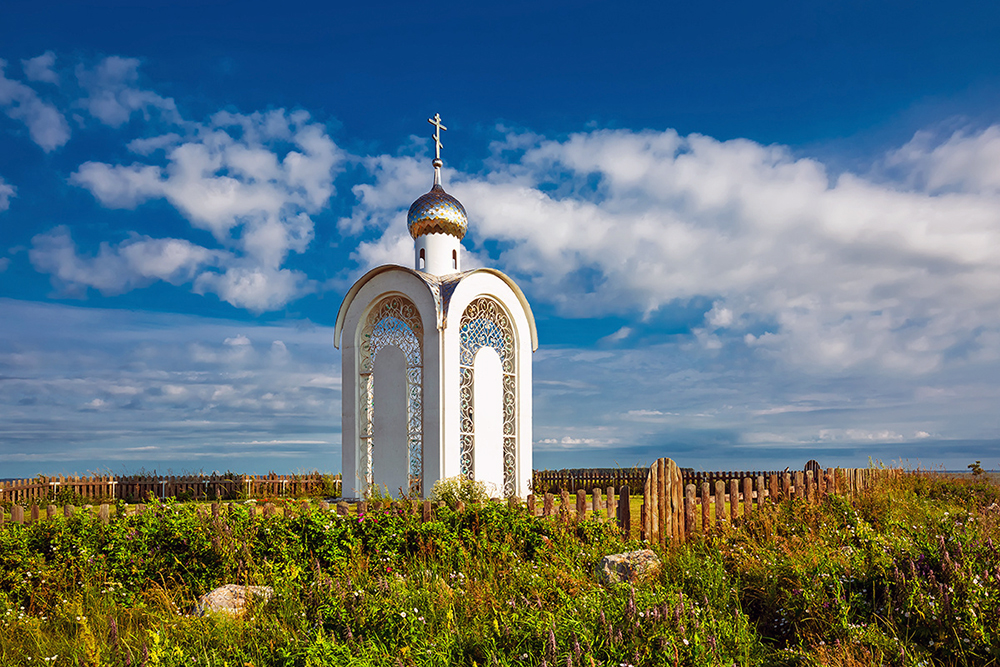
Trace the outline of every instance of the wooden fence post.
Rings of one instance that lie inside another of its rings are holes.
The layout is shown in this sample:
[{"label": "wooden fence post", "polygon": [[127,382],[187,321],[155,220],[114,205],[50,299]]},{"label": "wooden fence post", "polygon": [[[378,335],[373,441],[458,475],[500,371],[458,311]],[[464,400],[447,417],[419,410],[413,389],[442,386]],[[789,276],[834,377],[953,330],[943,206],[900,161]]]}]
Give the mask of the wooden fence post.
[{"label": "wooden fence post", "polygon": [[30,508],[30,518],[32,522],[38,522],[40,517],[39,512],[39,508],[36,504],[32,504]]},{"label": "wooden fence post", "polygon": [[732,477],[729,480],[729,489],[730,503],[729,514],[731,524],[735,525],[737,521],[740,499],[739,482],[736,478]]},{"label": "wooden fence post", "polygon": [[715,513],[717,526],[721,527],[725,520],[726,513],[725,510],[725,482],[721,480],[717,479],[715,483]]},{"label": "wooden fence post", "polygon": [[704,480],[701,485],[701,498],[702,506],[701,510],[702,520],[702,534],[707,536],[711,524],[710,517],[710,483]]},{"label": "wooden fence post", "polygon": [[600,518],[603,510],[602,495],[600,487],[595,487],[592,492],[592,511],[595,518]]},{"label": "wooden fence post", "polygon": [[672,540],[676,543],[682,543],[686,541],[687,537],[686,516],[684,510],[684,487],[683,476],[679,466],[672,462],[669,473],[670,488],[669,493],[670,512],[669,523]]},{"label": "wooden fence post", "polygon": [[806,500],[810,503],[814,503],[816,499],[816,491],[813,470],[805,470],[805,478]]},{"label": "wooden fence post", "polygon": [[424,500],[422,508],[422,521],[426,523],[432,520],[432,508],[430,500]]},{"label": "wooden fence post", "polygon": [[606,499],[607,515],[609,521],[616,519],[616,511],[617,507],[616,504],[614,487],[610,485],[607,489]]},{"label": "wooden fence post", "polygon": [[568,522],[569,518],[569,507],[570,503],[569,498],[569,491],[565,488],[561,490],[560,497],[560,508],[559,512],[561,521]]},{"label": "wooden fence post", "polygon": [[653,494],[652,472],[655,468],[655,463],[646,479],[643,488],[643,498],[642,507],[646,509],[640,511],[640,539],[652,542],[653,538],[652,512],[650,510],[653,500],[652,492]]},{"label": "wooden fence post", "polygon": [[69,518],[73,516],[75,509],[73,505],[66,504],[63,509],[63,514],[65,518]]},{"label": "wooden fence post", "polygon": [[801,500],[805,498],[804,471],[795,471],[794,475],[795,493],[795,497]]},{"label": "wooden fence post", "polygon": [[20,505],[14,504],[11,509],[11,521],[14,523],[21,524],[23,525],[25,521],[24,516],[24,508]]},{"label": "wooden fence post", "polygon": [[758,509],[763,505],[765,497],[765,483],[763,475],[758,475],[756,479],[757,494],[756,503]]},{"label": "wooden fence post", "polygon": [[534,494],[529,494],[526,499],[527,503],[527,507],[529,515],[533,517],[536,515],[536,500]]},{"label": "wooden fence post", "polygon": [[57,506],[53,504],[49,504],[46,508],[46,518],[50,520],[55,519],[57,515],[58,510]]},{"label": "wooden fence post", "polygon": [[669,464],[670,460],[666,458],[659,458],[655,464],[657,469],[656,496],[656,524],[657,542],[663,548],[672,541],[670,514],[670,496],[671,484]]},{"label": "wooden fence post", "polygon": [[618,507],[618,520],[620,529],[625,539],[631,539],[631,527],[630,492],[628,486],[624,486],[620,489]]},{"label": "wooden fence post", "polygon": [[742,481],[743,491],[743,515],[745,519],[749,518],[752,514],[753,508],[753,481],[751,477],[745,476]]},{"label": "wooden fence post", "polygon": [[774,503],[778,502],[779,498],[778,481],[777,473],[771,472],[768,477],[770,502]]},{"label": "wooden fence post", "polygon": [[576,491],[576,522],[579,523],[584,521],[586,514],[586,492],[583,488]]},{"label": "wooden fence post", "polygon": [[685,524],[686,532],[689,537],[693,535],[694,529],[694,514],[695,496],[696,490],[694,484],[687,484],[685,487],[684,506],[685,514]]},{"label": "wooden fence post", "polygon": [[543,516],[548,517],[552,516],[554,512],[554,494],[550,493],[546,493],[544,498],[543,505]]},{"label": "wooden fence post", "polygon": [[99,510],[99,515],[101,523],[105,525],[109,525],[110,515],[109,504],[101,504]]}]

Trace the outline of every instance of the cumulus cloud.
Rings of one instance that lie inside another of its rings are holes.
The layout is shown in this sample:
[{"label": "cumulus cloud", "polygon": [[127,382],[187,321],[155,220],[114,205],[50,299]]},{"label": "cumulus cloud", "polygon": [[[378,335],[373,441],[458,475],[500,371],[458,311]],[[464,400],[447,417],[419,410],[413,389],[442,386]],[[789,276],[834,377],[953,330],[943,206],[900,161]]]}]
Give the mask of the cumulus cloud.
[{"label": "cumulus cloud", "polygon": [[104,59],[91,69],[80,63],[76,69],[77,82],[87,95],[80,100],[80,105],[101,122],[112,127],[119,127],[129,121],[133,113],[138,112],[149,120],[151,111],[155,110],[171,121],[180,120],[174,101],[170,98],[165,98],[154,92],[137,87],[140,61],[136,59],[112,56]]},{"label": "cumulus cloud", "polygon": [[4,72],[6,61],[0,59],[0,107],[6,115],[25,124],[32,140],[45,151],[49,152],[64,145],[70,138],[70,129],[62,113],[53,105],[43,101],[31,87],[18,81],[7,78]]},{"label": "cumulus cloud", "polygon": [[937,142],[934,132],[919,131],[909,143],[887,155],[883,165],[890,170],[900,170],[906,183],[913,188],[933,193],[956,192],[991,195],[1000,194],[1000,126],[993,125],[978,131],[956,131],[943,142]]},{"label": "cumulus cloud", "polygon": [[206,124],[192,125],[191,135],[183,138],[175,133],[133,141],[129,148],[144,157],[163,149],[166,165],[137,162],[125,166],[86,161],[72,175],[69,182],[87,189],[106,207],[130,209],[157,197],[168,200],[195,228],[207,230],[229,251],[215,254],[219,269],[202,272],[192,281],[195,293],[213,293],[232,305],[258,312],[279,308],[313,288],[304,273],[281,267],[290,252],[304,252],[315,235],[312,216],[326,206],[334,193],[333,179],[347,157],[307,113],[278,111],[245,115],[227,112],[216,113]]},{"label": "cumulus cloud", "polygon": [[102,243],[97,254],[89,258],[80,254],[66,225],[33,237],[29,258],[36,270],[51,274],[53,282],[65,294],[83,295],[85,288],[94,288],[105,294],[116,294],[160,280],[175,284],[191,281],[199,267],[225,260],[226,253],[210,250],[181,239],[156,239],[136,234],[117,245]]},{"label": "cumulus cloud", "polygon": [[35,81],[55,84],[59,84],[59,77],[54,68],[56,57],[55,53],[51,51],[47,51],[41,55],[34,58],[22,60],[22,67],[26,78],[30,81]]},{"label": "cumulus cloud", "polygon": [[[705,328],[693,331],[705,349],[749,345],[759,354],[769,353],[793,363],[831,369],[867,366],[920,374],[981,348],[982,332],[1000,330],[1000,214],[994,158],[1000,129],[994,127],[976,134],[957,134],[936,147],[920,137],[887,158],[897,171],[892,181],[850,173],[833,176],[819,160],[797,156],[784,146],[766,146],[744,139],[721,141],[705,136],[652,131],[600,130],[575,134],[561,140],[511,134],[496,144],[488,175],[451,174],[446,188],[462,200],[470,214],[469,245],[482,250],[485,238],[502,242],[496,263],[519,278],[533,297],[555,304],[568,317],[634,314],[640,321],[675,306],[702,300],[714,305],[705,313]],[[401,215],[414,195],[411,157],[370,161],[374,185],[356,189],[359,207],[340,225],[346,234],[358,228],[381,231],[378,240],[359,246],[358,261],[401,255]],[[404,182],[410,195],[395,194]]]},{"label": "cumulus cloud", "polygon": [[194,282],[194,290],[200,294],[213,293],[223,300],[237,307],[259,313],[279,308],[295,298],[304,294],[310,289],[307,278],[303,272],[258,266],[244,267],[237,266],[228,268],[222,273],[204,272]]},{"label": "cumulus cloud", "polygon": [[16,196],[16,189],[13,185],[6,183],[2,176],[0,176],[0,212],[7,210],[10,205],[10,199]]}]

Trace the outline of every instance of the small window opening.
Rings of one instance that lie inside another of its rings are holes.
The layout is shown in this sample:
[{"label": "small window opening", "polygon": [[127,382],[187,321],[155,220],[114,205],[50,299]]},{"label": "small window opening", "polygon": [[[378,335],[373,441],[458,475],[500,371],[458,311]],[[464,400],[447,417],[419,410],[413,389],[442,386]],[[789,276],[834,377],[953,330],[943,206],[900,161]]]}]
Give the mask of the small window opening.
[{"label": "small window opening", "polygon": [[425,249],[419,249],[419,264],[418,268],[422,271],[425,267]]},{"label": "small window opening", "polygon": [[457,271],[458,267],[458,261],[457,250],[453,250],[452,253],[453,266],[452,268]]}]

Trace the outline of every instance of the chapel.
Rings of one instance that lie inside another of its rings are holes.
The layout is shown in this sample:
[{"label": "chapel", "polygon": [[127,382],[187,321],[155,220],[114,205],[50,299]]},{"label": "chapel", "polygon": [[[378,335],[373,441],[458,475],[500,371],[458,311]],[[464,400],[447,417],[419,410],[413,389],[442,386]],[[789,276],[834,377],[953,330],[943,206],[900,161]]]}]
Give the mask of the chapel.
[{"label": "chapel", "polygon": [[434,127],[433,184],[429,192],[417,198],[408,209],[407,226],[414,243],[414,266],[380,265],[363,275],[346,294],[337,317],[334,342],[342,357],[342,495],[353,500],[374,494],[427,498],[436,480],[459,475],[486,483],[492,497],[527,497],[532,479],[532,400],[531,355],[538,347],[535,324],[529,303],[514,280],[493,268],[462,269],[462,240],[470,225],[464,205],[441,186],[441,131],[446,129],[438,113],[429,121]]}]

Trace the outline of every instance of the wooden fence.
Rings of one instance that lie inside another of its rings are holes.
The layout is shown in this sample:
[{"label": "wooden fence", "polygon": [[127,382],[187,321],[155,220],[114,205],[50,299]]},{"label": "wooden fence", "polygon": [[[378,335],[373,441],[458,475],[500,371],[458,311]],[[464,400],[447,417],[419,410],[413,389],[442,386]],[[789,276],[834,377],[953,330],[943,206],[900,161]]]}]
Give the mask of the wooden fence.
[{"label": "wooden fence", "polygon": [[609,486],[619,489],[627,486],[634,492],[639,492],[642,488],[649,470],[645,468],[587,468],[582,469],[540,470],[533,471],[533,491],[538,494],[551,493],[557,494],[564,490],[574,493],[582,489],[605,488]]},{"label": "wooden fence", "polygon": [[[639,537],[661,546],[684,541],[699,533],[752,516],[762,503],[794,498],[815,503],[827,494],[836,493],[852,496],[859,493],[879,479],[901,475],[901,470],[840,469],[789,471],[739,479],[720,473],[704,473],[717,481],[713,485],[704,480],[699,488],[692,483],[685,484],[682,470],[671,459],[659,459],[646,471],[639,520]],[[612,487],[576,490],[575,497],[567,490],[528,496],[525,501],[512,497],[505,502],[512,507],[523,507],[533,516],[556,517],[564,521],[581,521],[588,517],[615,522],[626,538],[632,535],[631,491],[627,484],[617,491]],[[425,522],[433,519],[437,508],[444,506],[444,502],[401,500],[346,503],[342,501],[332,506],[324,501],[318,504],[320,511],[334,511],[339,515],[363,516],[371,512],[391,509],[416,514]],[[28,509],[14,503],[8,512],[0,508],[0,525],[72,516],[79,510],[70,504],[62,507],[34,503]],[[252,511],[266,517],[298,511],[309,511],[310,503],[283,503],[281,507],[269,502],[250,504]],[[248,477],[240,479],[256,490],[272,491],[290,488],[276,476]],[[196,509],[201,515],[218,517],[223,506],[218,501]],[[95,508],[88,506],[83,511],[96,512],[102,522],[109,523],[111,516],[109,504]],[[146,512],[144,505],[126,508],[128,514]],[[234,504],[228,502],[228,512],[233,513]],[[464,504],[459,502],[457,510],[464,510]],[[299,479],[307,484],[309,475]]]},{"label": "wooden fence", "polygon": [[[618,489],[627,485],[633,493],[642,492],[650,468],[586,468],[584,469],[539,470],[533,471],[533,490],[537,493],[560,493],[563,489],[573,493],[581,489],[604,488],[611,485]],[[728,471],[696,472],[690,469],[680,468],[684,484],[694,484],[699,487],[705,481],[714,486],[715,482],[761,476],[780,475],[784,471]]]},{"label": "wooden fence", "polygon": [[[566,521],[581,521],[588,517],[604,521],[630,522],[629,497],[626,486],[625,494],[617,498],[613,486],[603,490],[595,488],[589,493],[580,489],[573,498],[565,489],[559,494],[529,495],[525,501],[515,498],[504,501],[494,499],[489,502],[505,502],[510,507],[522,507],[534,516],[557,517]],[[447,505],[442,501],[433,504],[431,500],[365,501],[351,503],[340,501],[333,505],[321,500],[315,507],[307,501],[251,502],[227,503],[213,502],[209,505],[199,505],[194,510],[204,517],[219,517],[223,510],[232,515],[236,506],[266,517],[312,511],[317,508],[321,511],[333,511],[342,516],[352,515],[362,517],[372,512],[394,510],[421,516],[424,522],[433,520],[436,510]],[[7,511],[0,505],[0,525],[52,520],[61,517],[69,518],[81,512],[96,514],[105,525],[116,515],[107,503],[98,506],[88,505],[81,508],[71,505],[58,506],[54,504],[41,505],[35,502],[26,508],[15,503]],[[125,515],[144,514],[148,509],[146,504],[124,506]],[[460,501],[456,509],[463,512],[465,504]]]},{"label": "wooden fence", "polygon": [[810,460],[806,470],[760,473],[740,478],[729,473],[700,473],[701,484],[689,483],[675,462],[663,457],[651,465],[643,488],[643,502],[640,509],[640,538],[665,547],[669,543],[683,542],[697,532],[705,533],[717,527],[749,517],[764,503],[794,498],[816,503],[826,494],[856,495],[880,479],[899,476],[903,471],[896,469],[852,469],[830,468],[822,470]]},{"label": "wooden fence", "polygon": [[[96,501],[111,500],[141,501],[150,498],[188,498],[194,500],[230,500],[242,497],[276,497],[312,494],[321,491],[329,478],[316,473],[304,475],[235,475],[161,476],[154,474],[132,476],[68,476],[50,477],[40,476],[35,479],[0,481],[0,501],[26,504],[55,498],[66,493]],[[339,474],[334,480],[334,496],[340,496]]]}]

